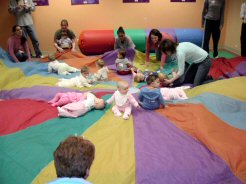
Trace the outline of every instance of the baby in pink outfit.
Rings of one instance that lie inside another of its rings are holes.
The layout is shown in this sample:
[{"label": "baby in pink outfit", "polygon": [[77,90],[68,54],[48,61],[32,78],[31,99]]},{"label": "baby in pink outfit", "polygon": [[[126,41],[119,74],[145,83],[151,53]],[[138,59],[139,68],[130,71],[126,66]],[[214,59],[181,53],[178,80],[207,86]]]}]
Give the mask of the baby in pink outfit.
[{"label": "baby in pink outfit", "polygon": [[160,88],[160,91],[165,101],[166,100],[181,100],[188,99],[186,94],[184,90],[185,89],[191,88],[188,86],[180,86],[182,87],[168,88]]},{"label": "baby in pink outfit", "polygon": [[59,116],[66,117],[70,117],[75,118],[85,114],[86,113],[94,108],[97,109],[103,109],[105,105],[104,104],[104,100],[96,97],[95,95],[89,92],[83,93],[70,92],[66,93],[58,93],[55,97],[55,98],[48,102],[53,106],[57,106]]},{"label": "baby in pink outfit", "polygon": [[128,92],[129,88],[129,84],[125,81],[119,81],[117,84],[117,86],[118,90],[114,92],[114,93],[111,98],[106,101],[107,104],[111,104],[114,100],[115,104],[112,108],[112,110],[114,114],[116,117],[120,117],[122,115],[122,111],[124,113],[123,115],[123,119],[128,120],[131,114],[132,106],[132,105],[139,108],[140,107],[138,103],[134,97],[129,93]]},{"label": "baby in pink outfit", "polygon": [[49,103],[53,106],[57,107],[60,106],[58,107],[65,105],[69,103],[81,101],[85,99],[86,99],[87,93],[70,92],[66,92],[68,93],[57,93],[53,99],[48,102]]}]

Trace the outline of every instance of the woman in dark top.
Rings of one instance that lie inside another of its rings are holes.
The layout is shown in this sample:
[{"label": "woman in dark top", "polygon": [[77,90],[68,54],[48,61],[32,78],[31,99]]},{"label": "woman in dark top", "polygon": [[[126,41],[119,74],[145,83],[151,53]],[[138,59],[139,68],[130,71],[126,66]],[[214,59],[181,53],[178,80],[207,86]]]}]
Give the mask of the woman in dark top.
[{"label": "woman in dark top", "polygon": [[213,43],[213,56],[215,59],[218,55],[218,45],[220,37],[221,30],[223,26],[224,22],[225,1],[225,0],[205,0],[202,14],[202,27],[204,27],[204,32],[203,49],[209,53],[209,41],[212,33]]}]

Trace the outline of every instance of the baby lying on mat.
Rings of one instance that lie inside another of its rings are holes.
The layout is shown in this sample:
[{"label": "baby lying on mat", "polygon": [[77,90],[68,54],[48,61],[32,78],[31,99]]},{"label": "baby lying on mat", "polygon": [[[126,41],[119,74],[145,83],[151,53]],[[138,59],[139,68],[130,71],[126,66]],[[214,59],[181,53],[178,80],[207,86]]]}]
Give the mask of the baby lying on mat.
[{"label": "baby lying on mat", "polygon": [[70,71],[71,73],[76,72],[80,71],[79,70],[73,67],[72,67],[65,63],[62,63],[56,60],[53,61],[48,64],[48,71],[49,73],[53,72],[57,72],[59,76],[60,75],[70,75]]},{"label": "baby lying on mat", "polygon": [[85,67],[82,67],[81,71],[81,75],[75,77],[70,79],[59,79],[59,82],[57,84],[58,86],[63,87],[89,87],[93,86],[91,85],[94,81],[94,79],[95,78],[91,77],[88,67],[84,66]]},{"label": "baby lying on mat", "polygon": [[153,74],[155,75],[159,75],[158,72],[152,72],[154,71],[145,70],[143,73],[141,70],[134,67],[132,67],[131,70],[133,76],[134,82],[140,83],[142,82],[146,82],[146,80],[148,76]]},{"label": "baby lying on mat", "polygon": [[165,88],[160,88],[160,91],[165,101],[166,100],[181,100],[188,99],[186,93],[185,94],[184,89],[188,89],[191,87],[187,86],[183,86],[179,87],[171,88],[163,87]]},{"label": "baby lying on mat", "polygon": [[94,108],[97,109],[102,109],[105,107],[104,102],[104,100],[96,97],[93,93],[88,92],[84,93],[69,92],[67,93],[57,93],[55,97],[50,101],[49,102],[52,106],[56,106],[58,110],[58,115],[62,117],[70,117],[75,118],[85,114],[86,113]]}]

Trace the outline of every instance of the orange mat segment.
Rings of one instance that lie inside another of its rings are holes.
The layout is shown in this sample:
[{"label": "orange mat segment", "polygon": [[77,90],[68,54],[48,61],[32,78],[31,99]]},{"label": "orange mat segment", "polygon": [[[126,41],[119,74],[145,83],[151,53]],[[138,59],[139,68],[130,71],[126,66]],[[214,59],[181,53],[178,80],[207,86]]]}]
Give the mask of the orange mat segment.
[{"label": "orange mat segment", "polygon": [[210,112],[201,104],[179,104],[175,105],[168,105],[168,108],[158,110],[159,113],[166,117],[179,128],[186,132],[198,140],[206,146],[214,153],[227,162],[234,174],[244,182],[246,183],[246,131],[235,128],[229,125]]}]

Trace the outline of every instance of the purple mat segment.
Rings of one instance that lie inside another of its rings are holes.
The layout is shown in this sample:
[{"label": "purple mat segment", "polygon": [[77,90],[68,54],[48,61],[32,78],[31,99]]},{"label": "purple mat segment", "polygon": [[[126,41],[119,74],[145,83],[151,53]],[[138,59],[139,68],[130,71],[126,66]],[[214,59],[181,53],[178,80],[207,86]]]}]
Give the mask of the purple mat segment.
[{"label": "purple mat segment", "polygon": [[[35,87],[27,88],[23,88],[11,90],[0,91],[0,99],[31,99],[47,101],[51,100],[55,95],[56,93],[75,92],[81,92],[81,91],[73,89],[59,87],[41,86],[33,86]],[[89,90],[96,93],[99,92],[107,92],[107,91],[111,92],[113,90],[101,89],[96,89],[92,90]]]},{"label": "purple mat segment", "polygon": [[[115,60],[117,59],[118,51],[119,50],[114,50],[107,52],[103,54],[102,58],[104,61],[106,65],[111,65],[115,64]],[[134,61],[135,54],[135,50],[133,49],[126,49],[126,56],[130,61]]]},{"label": "purple mat segment", "polygon": [[231,73],[228,73],[228,76],[229,78],[242,76],[246,76],[246,62],[244,62],[240,63],[235,69],[235,72]]},{"label": "purple mat segment", "polygon": [[[168,34],[173,36],[174,40],[177,41],[177,37],[176,34],[175,29],[167,28],[162,28],[158,29],[159,31],[163,33],[163,32],[168,33]],[[148,37],[151,30],[152,29],[145,29],[146,35],[146,41]]]},{"label": "purple mat segment", "polygon": [[177,183],[188,184],[193,183],[206,184],[214,183],[218,184],[227,183],[232,183],[234,184],[241,183],[233,174],[225,162],[216,155],[212,153],[200,143],[180,130],[165,118],[154,111],[138,110],[133,109],[134,128],[135,138],[136,168],[136,183],[149,183],[153,184],[168,183]]},{"label": "purple mat segment", "polygon": [[[117,59],[118,51],[119,50],[112,50],[114,51],[110,51],[103,54],[102,58],[110,70],[112,70],[116,72],[115,60]],[[134,61],[135,54],[135,50],[133,49],[126,49],[126,56],[130,61]],[[130,74],[128,75],[118,75],[121,79],[127,81],[130,85],[131,87],[132,85],[132,75]]]}]

